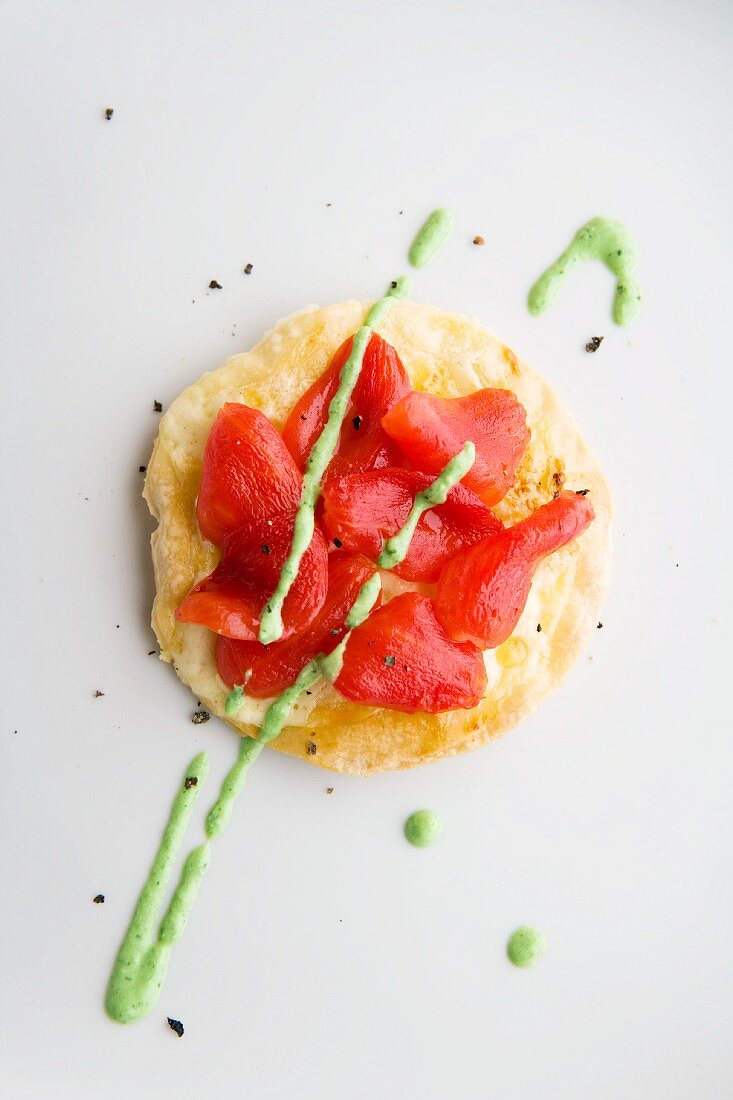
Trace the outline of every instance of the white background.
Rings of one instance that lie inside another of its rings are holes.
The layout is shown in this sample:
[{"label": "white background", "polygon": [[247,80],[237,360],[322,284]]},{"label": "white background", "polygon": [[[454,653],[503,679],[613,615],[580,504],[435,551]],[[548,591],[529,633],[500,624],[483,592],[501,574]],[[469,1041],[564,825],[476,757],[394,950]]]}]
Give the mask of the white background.
[{"label": "white background", "polygon": [[[731,472],[731,8],[720,1],[556,0],[552,3],[255,3],[3,2],[0,68],[2,129],[3,611],[1,762],[0,1093],[9,1100],[231,1096],[270,1100],[418,1100],[709,1100],[733,1095],[731,956]],[[303,304],[377,295],[405,266],[406,247],[426,212],[441,203],[456,211],[456,233],[438,262],[416,280],[416,298],[482,318],[554,382],[604,463],[617,503],[613,587],[592,647],[557,695],[506,740],[460,760],[367,780],[339,778],[269,752],[258,765],[230,829],[215,845],[213,864],[155,1012],[125,1029],[108,1021],[101,1007],[106,979],[178,780],[193,752],[208,749],[213,769],[191,836],[237,748],[224,724],[191,725],[195,701],[150,651],[149,519],[139,491],[157,424],[153,398],[167,406],[182,388]],[[599,265],[577,274],[550,315],[528,316],[525,292],[583,221],[598,213],[623,219],[638,237],[644,313],[627,331],[610,324],[611,276]],[[533,971],[516,972],[503,956],[508,933],[525,921],[545,928],[549,954]],[[414,851],[400,836],[405,815],[426,804],[446,819],[440,844]],[[582,350],[590,335],[606,336],[595,357]],[[185,1022],[181,1041],[165,1025],[167,1014]]]}]

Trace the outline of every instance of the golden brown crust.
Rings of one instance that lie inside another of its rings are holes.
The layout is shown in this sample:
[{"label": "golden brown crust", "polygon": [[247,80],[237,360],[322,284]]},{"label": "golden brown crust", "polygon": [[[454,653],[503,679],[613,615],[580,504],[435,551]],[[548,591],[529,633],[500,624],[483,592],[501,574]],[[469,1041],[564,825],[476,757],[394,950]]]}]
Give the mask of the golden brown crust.
[{"label": "golden brown crust", "polygon": [[[597,519],[578,541],[547,558],[537,572],[527,607],[511,639],[486,656],[489,685],[486,698],[474,710],[412,715],[350,703],[324,683],[301,703],[274,748],[336,771],[363,774],[411,766],[469,750],[503,734],[527,716],[562,679],[585,646],[597,620],[608,584],[611,552],[611,502],[609,490],[597,462],[575,424],[547,383],[479,323],[423,305],[400,301],[379,330],[396,347],[415,387],[445,396],[458,396],[488,385],[513,389],[527,410],[532,437],[513,489],[496,510],[506,522],[517,522],[560,488],[589,489]],[[243,734],[253,734],[266,705],[250,700],[235,720],[224,717],[225,689],[215,669],[213,634],[205,628],[176,622],[173,613],[194,582],[214,568],[219,552],[200,538],[194,512],[203,452],[212,422],[224,401],[242,401],[263,411],[279,428],[296,399],[323,372],[337,346],[362,323],[366,305],[352,301],[322,308],[311,308],[280,322],[252,351],[233,357],[183,392],[164,415],[148,469],[144,495],[159,525],[151,538],[157,590],[152,619],[164,659],[173,662],[178,674],[208,708]],[[316,744],[316,755],[306,755],[309,740]]]}]

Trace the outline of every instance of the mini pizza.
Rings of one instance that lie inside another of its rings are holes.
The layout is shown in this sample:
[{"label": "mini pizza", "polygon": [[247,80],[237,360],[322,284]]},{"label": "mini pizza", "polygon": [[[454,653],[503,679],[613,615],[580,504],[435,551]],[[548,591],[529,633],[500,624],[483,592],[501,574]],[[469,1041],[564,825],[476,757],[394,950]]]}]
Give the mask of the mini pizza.
[{"label": "mini pizza", "polygon": [[[364,328],[368,305],[349,301],[304,311],[282,321],[251,351],[236,356],[183,392],[163,416],[147,475],[144,495],[159,526],[151,538],[157,588],[152,620],[162,655],[203,704],[246,737],[256,737],[269,707],[312,662],[329,653],[332,671],[298,694],[273,748],[335,771],[362,774],[413,766],[475,748],[517,726],[564,677],[594,630],[608,583],[611,550],[611,498],[602,472],[574,422],[546,382],[480,323],[427,306],[396,300],[374,329]],[[382,580],[371,610],[358,625],[348,622],[351,609],[375,576]],[[357,342],[362,341],[358,374],[342,400],[343,374],[353,364]],[[334,445],[323,454],[326,426]]]}]

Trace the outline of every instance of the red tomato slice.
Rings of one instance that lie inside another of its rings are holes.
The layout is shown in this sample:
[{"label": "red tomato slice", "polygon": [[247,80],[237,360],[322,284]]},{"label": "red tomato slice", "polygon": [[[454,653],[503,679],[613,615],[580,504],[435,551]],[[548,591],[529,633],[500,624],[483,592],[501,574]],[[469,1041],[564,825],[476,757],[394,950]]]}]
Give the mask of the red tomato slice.
[{"label": "red tomato slice", "polygon": [[322,609],[310,625],[301,633],[265,646],[256,641],[241,641],[222,636],[217,639],[216,657],[219,674],[227,686],[244,685],[246,694],[256,698],[266,698],[279,694],[292,684],[304,666],[319,653],[330,653],[345,634],[345,620],[362,586],[376,570],[374,566],[362,556],[338,551],[329,555],[329,576],[328,593]]},{"label": "red tomato slice", "polygon": [[[290,550],[294,518],[290,516],[277,516],[242,529],[225,539],[222,559],[214,572],[197,584],[179,606],[175,616],[178,621],[198,623],[226,637],[250,640],[257,638],[262,608],[277,584],[282,566]],[[302,559],[298,574],[283,605],[283,638],[306,628],[318,613],[326,598],[328,569],[327,544],[317,527],[311,542]]]},{"label": "red tomato slice", "polygon": [[526,519],[496,536],[459,553],[443,567],[437,586],[435,598],[437,616],[451,637],[462,641],[469,640],[484,648],[494,648],[510,637],[525,606],[534,572],[541,559],[581,535],[594,518],[593,506],[586,497],[570,492],[563,492]]},{"label": "red tomato slice", "polygon": [[465,397],[445,399],[422,392],[411,392],[392,407],[382,420],[383,429],[396,441],[411,464],[422,471],[437,474],[461,449],[468,440],[474,441],[477,458],[462,482],[489,506],[501,500],[513,483],[515,471],[529,440],[525,410],[512,392],[498,389],[483,389]]},{"label": "red tomato slice", "polygon": [[225,403],[211,428],[204,455],[201,484],[197,504],[197,519],[203,537],[220,546],[228,535],[279,514],[292,514],[299,503],[302,481],[300,473],[282,438],[262,413],[245,405],[234,403]]},{"label": "red tomato slice", "polygon": [[[326,477],[339,476],[399,464],[401,460],[399,449],[382,428],[381,419],[390,408],[410,391],[409,380],[395,349],[375,333],[367,346],[360,374],[353,391],[351,407],[344,422],[337,451],[327,469]],[[353,337],[349,337],[336,352],[330,366],[317,382],[299,399],[289,416],[283,431],[283,438],[299,467],[303,470],[311,450],[326,422],[329,404],[338,387],[340,372],[352,349]]]},{"label": "red tomato slice", "polygon": [[419,710],[431,713],[476,706],[483,695],[487,681],[481,650],[469,642],[460,643],[451,640],[436,619],[432,599],[410,591],[395,597],[372,614],[353,631],[345,649],[343,668],[335,682],[336,689],[347,698],[356,702],[408,712]]},{"label": "red tomato slice", "polygon": [[[416,495],[428,487],[434,479],[428,474],[392,468],[330,479],[323,487],[323,528],[328,538],[339,541],[347,549],[363,553],[376,561],[385,541],[404,526]],[[419,521],[406,558],[393,572],[409,581],[436,581],[443,564],[458,551],[503,530],[500,520],[468,489],[460,483],[451,490],[445,503],[424,513]]]}]

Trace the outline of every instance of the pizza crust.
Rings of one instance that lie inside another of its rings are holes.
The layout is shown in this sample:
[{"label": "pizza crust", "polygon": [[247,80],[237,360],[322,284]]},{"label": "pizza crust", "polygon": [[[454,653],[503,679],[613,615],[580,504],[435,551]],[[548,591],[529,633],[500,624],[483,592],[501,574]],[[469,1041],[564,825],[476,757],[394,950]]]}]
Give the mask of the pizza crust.
[{"label": "pizza crust", "polygon": [[[512,490],[495,510],[506,524],[519,521],[561,488],[589,489],[597,519],[577,541],[550,556],[538,569],[527,606],[510,640],[485,655],[488,677],[487,695],[477,708],[433,715],[404,713],[350,703],[325,682],[300,701],[273,748],[337,772],[363,774],[408,767],[474,749],[517,725],[558,685],[586,645],[595,626],[608,585],[611,553],[611,496],[599,466],[573,420],[547,383],[480,323],[424,305],[398,301],[379,332],[395,346],[415,388],[453,398],[490,385],[513,390],[526,408],[532,436]],[[194,583],[214,569],[220,552],[199,535],[195,512],[204,449],[211,425],[225,401],[243,402],[264,412],[280,429],[297,398],[324,372],[336,348],[362,324],[368,304],[349,301],[322,308],[310,307],[282,321],[251,351],[234,356],[183,392],[162,417],[143,492],[158,526],[151,539],[157,591],[151,620],[164,658],[207,708],[243,735],[254,735],[268,703],[249,699],[235,719],[224,716],[225,686],[217,674],[214,658],[215,635],[204,627],[176,622],[173,612]],[[386,595],[409,585],[385,576]],[[309,741],[316,745],[316,754],[307,754]]]}]

